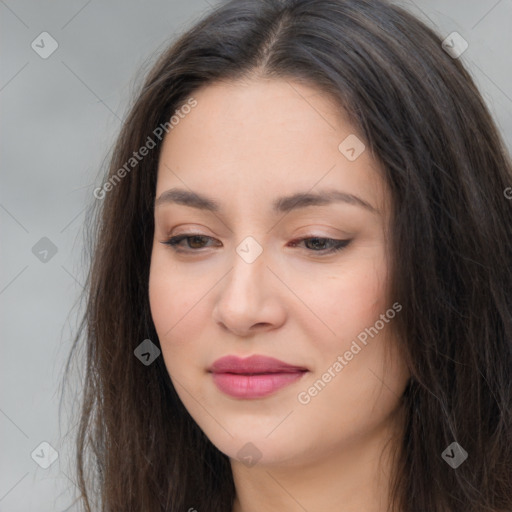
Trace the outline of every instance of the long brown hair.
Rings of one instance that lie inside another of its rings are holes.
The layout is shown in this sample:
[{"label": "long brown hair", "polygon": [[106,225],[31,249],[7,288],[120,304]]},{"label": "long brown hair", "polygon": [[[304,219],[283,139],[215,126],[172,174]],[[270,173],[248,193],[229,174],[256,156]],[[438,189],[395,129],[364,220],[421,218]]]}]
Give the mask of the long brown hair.
[{"label": "long brown hair", "polygon": [[[392,505],[402,512],[487,512],[512,509],[512,206],[503,193],[512,183],[512,164],[502,139],[472,79],[461,62],[442,49],[441,36],[401,8],[377,0],[233,0],[220,5],[177,40],[158,59],[138,92],[114,148],[105,182],[89,212],[91,261],[86,290],[86,308],[69,359],[80,345],[86,350],[86,370],[77,443],[77,477],[84,509],[117,512],[198,511],[231,512],[235,491],[229,459],[204,436],[177,396],[161,356],[146,367],[133,353],[146,338],[159,346],[149,307],[148,280],[154,227],[153,207],[161,139],[154,134],[201,86],[255,75],[303,81],[333,96],[365,138],[365,144],[382,165],[392,196],[392,297],[404,307],[395,322],[399,345],[413,375],[402,398],[407,418],[392,484]],[[440,455],[454,441],[464,448],[469,457],[455,470]],[[148,143],[149,136],[157,146],[127,169],[132,153]]]}]

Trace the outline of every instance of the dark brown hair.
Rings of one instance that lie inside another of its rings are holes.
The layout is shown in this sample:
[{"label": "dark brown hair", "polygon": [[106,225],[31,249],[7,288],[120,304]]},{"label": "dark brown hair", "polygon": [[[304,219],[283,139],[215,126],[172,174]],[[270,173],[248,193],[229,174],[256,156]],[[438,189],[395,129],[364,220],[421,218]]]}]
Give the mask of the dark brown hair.
[{"label": "dark brown hair", "polygon": [[[487,512],[512,509],[512,205],[502,193],[512,182],[512,167],[505,145],[473,81],[463,64],[443,50],[440,36],[402,8],[375,0],[234,0],[220,5],[183,35],[159,57],[139,91],[114,148],[106,180],[114,176],[151,135],[201,86],[255,76],[303,81],[333,97],[365,139],[366,146],[381,164],[392,196],[392,297],[404,307],[395,320],[398,343],[413,376],[402,397],[406,421],[392,486],[393,509],[402,512]],[[159,345],[149,308],[148,281],[154,227],[153,210],[160,142],[94,205],[89,213],[92,260],[86,288],[86,309],[69,359],[83,340],[87,360],[77,444],[77,473],[84,509],[117,512],[187,511],[191,506],[200,512],[230,512],[235,492],[229,459],[208,440],[178,399],[161,356],[147,367],[134,356],[134,349],[146,338]],[[454,440],[468,452],[468,459],[454,470],[440,455]]]}]

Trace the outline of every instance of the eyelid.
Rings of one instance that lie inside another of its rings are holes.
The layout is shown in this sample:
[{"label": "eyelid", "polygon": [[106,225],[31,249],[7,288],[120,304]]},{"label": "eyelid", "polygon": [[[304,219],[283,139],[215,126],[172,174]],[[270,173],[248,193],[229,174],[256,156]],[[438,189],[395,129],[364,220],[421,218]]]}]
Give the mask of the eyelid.
[{"label": "eyelid", "polygon": [[[314,255],[325,256],[337,253],[341,251],[351,244],[353,239],[339,239],[326,236],[321,236],[314,234],[310,234],[295,238],[289,242],[295,248],[299,243],[314,239],[328,241],[334,245],[329,249],[311,250],[313,249],[305,249],[309,254]],[[199,233],[187,232],[181,234],[177,234],[169,237],[160,243],[167,245],[176,253],[187,254],[199,254],[203,252],[203,249],[207,249],[209,247],[202,247],[198,249],[182,249],[177,245],[185,240],[196,237],[205,238],[211,240],[217,240],[213,237]]]}]

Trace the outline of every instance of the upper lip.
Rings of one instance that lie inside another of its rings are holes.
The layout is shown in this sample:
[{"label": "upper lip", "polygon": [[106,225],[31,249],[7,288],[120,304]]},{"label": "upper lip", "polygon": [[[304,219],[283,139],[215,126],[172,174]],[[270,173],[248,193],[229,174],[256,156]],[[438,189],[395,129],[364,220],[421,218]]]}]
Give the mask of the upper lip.
[{"label": "upper lip", "polygon": [[209,369],[210,372],[215,373],[255,374],[274,373],[288,373],[300,371],[307,371],[307,368],[300,366],[292,365],[271,357],[260,355],[255,355],[245,358],[240,358],[233,355],[229,355],[216,360]]}]

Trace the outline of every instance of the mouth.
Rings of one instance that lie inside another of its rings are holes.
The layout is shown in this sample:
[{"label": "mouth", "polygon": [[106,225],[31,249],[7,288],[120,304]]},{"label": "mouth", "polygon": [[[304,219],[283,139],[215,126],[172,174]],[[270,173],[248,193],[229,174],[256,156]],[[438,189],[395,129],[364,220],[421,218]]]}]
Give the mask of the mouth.
[{"label": "mouth", "polygon": [[212,374],[214,383],[220,391],[235,398],[250,399],[266,397],[302,378],[309,370],[302,366],[292,365],[268,356],[255,355],[248,358],[242,359],[236,356],[227,356],[215,361],[208,371]]}]

